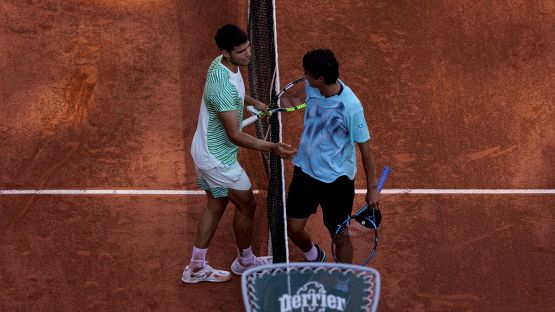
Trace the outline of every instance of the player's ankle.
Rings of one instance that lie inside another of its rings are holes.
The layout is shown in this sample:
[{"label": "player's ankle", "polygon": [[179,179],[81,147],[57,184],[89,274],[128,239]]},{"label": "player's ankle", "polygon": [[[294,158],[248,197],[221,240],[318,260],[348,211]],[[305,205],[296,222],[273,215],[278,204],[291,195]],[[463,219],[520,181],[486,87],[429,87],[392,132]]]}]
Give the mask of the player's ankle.
[{"label": "player's ankle", "polygon": [[256,259],[255,255],[253,254],[251,246],[247,247],[249,248],[242,249],[238,248],[238,260],[241,265],[245,266],[249,266],[255,263]]},{"label": "player's ankle", "polygon": [[189,268],[193,273],[199,271],[203,268],[205,264],[205,260],[191,260],[189,266]]}]

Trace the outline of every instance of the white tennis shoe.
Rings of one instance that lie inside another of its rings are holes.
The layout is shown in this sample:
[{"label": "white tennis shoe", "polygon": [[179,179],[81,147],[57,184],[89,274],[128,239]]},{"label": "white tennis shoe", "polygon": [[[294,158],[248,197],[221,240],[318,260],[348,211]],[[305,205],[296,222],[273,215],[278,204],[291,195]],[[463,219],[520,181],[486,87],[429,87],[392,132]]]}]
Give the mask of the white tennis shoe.
[{"label": "white tennis shoe", "polygon": [[198,271],[194,272],[187,265],[184,270],[182,276],[182,280],[184,283],[193,284],[201,282],[225,282],[231,279],[231,275],[229,271],[219,270],[213,268],[206,263],[205,263],[204,267]]},{"label": "white tennis shoe", "polygon": [[268,264],[272,264],[272,261],[273,257],[271,256],[257,257],[255,255],[255,260],[251,265],[245,266],[240,263],[238,257],[235,259],[231,266],[231,270],[234,274],[239,275],[240,275],[248,269],[250,268]]}]

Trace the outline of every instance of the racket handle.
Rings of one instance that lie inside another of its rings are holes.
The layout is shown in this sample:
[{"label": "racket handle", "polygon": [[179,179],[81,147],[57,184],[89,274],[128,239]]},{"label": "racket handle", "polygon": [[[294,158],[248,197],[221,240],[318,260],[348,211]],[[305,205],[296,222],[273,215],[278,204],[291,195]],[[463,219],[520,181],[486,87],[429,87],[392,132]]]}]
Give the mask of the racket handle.
[{"label": "racket handle", "polygon": [[244,128],[250,125],[259,119],[259,116],[255,115],[249,117],[248,118],[243,120],[242,123],[242,127]]},{"label": "racket handle", "polygon": [[247,110],[253,114],[254,115],[260,115],[261,111],[258,110],[253,107],[255,106],[250,105],[248,107],[247,105]]},{"label": "racket handle", "polygon": [[381,191],[390,173],[391,169],[390,167],[385,166],[379,179],[378,186],[378,192],[382,192]]}]

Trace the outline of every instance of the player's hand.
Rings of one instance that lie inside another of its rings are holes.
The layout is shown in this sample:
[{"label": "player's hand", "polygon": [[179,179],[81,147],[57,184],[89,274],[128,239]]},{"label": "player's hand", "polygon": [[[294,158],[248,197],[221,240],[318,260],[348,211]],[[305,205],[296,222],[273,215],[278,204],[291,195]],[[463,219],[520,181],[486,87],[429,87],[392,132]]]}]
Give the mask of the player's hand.
[{"label": "player's hand", "polygon": [[261,114],[260,118],[266,118],[270,116],[269,110],[267,105],[261,102],[257,101],[256,101],[253,106],[256,110],[263,112],[263,114]]},{"label": "player's hand", "polygon": [[367,190],[365,199],[367,204],[371,207],[377,207],[380,199],[380,195],[377,188],[377,185],[371,185]]},{"label": "player's hand", "polygon": [[272,152],[280,157],[285,159],[289,159],[293,157],[297,151],[297,149],[292,147],[290,144],[282,143],[284,142],[280,142],[274,144]]}]

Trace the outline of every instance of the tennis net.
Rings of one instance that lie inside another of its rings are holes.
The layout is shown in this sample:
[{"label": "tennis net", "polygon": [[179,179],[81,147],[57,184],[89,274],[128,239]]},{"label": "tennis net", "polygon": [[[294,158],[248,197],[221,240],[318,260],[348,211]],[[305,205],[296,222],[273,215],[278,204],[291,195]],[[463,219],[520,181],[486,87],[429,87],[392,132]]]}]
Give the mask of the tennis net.
[{"label": "tennis net", "polygon": [[[248,31],[252,54],[248,71],[250,92],[253,97],[265,103],[270,103],[271,99],[279,88],[279,73],[278,69],[275,18],[275,0],[255,0],[249,1],[248,18]],[[285,206],[284,202],[285,196],[283,162],[278,156],[268,153],[263,153],[266,168],[269,174],[268,190],[266,202],[269,231],[269,252],[273,257],[274,263],[288,262],[288,253],[286,227]],[[258,138],[271,140],[273,143],[281,140],[281,123],[279,114],[275,114],[268,120],[261,120],[256,123],[256,134]],[[269,128],[270,129],[269,138],[265,137]]]}]

